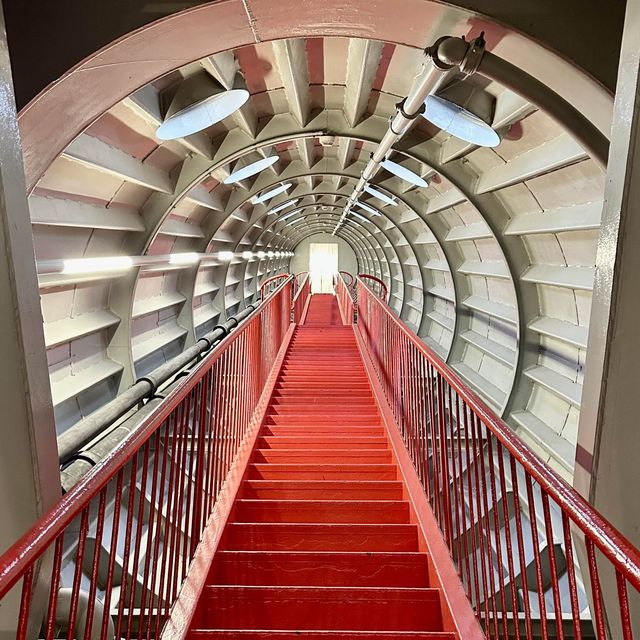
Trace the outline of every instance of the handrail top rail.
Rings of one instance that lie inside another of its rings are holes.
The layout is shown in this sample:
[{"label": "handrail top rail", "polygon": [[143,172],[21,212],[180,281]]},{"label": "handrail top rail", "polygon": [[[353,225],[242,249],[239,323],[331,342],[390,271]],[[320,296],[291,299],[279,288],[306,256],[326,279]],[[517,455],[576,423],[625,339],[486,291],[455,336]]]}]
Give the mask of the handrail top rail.
[{"label": "handrail top rail", "polygon": [[255,308],[228,337],[210,350],[194,368],[189,375],[182,378],[159,406],[143,419],[138,428],[128,435],[95,466],[54,505],[45,513],[10,547],[0,557],[0,598],[4,597],[20,578],[31,562],[51,544],[64,530],[67,526],[129,461],[153,434],[156,425],[163,422],[201,379],[211,364],[241,336],[250,323],[291,280],[294,276],[290,276]]},{"label": "handrail top rail", "polygon": [[276,274],[272,276],[269,277],[260,283],[259,288],[261,290],[263,289],[265,285],[269,284],[269,283],[282,278],[295,277],[294,275],[285,272],[285,273]]},{"label": "handrail top rail", "polygon": [[358,282],[384,310],[409,340],[427,359],[467,404],[506,449],[518,460],[523,467],[540,485],[567,513],[575,525],[584,533],[589,535],[593,542],[635,588],[640,590],[640,550],[557,473],[542,461],[539,457],[474,391],[470,389],[458,374],[442,360],[434,351],[421,341],[395,314],[386,302],[380,299],[359,275]]},{"label": "handrail top rail", "polygon": [[[369,274],[363,273],[359,273],[356,280],[361,280],[362,278],[366,278],[374,281],[382,286],[384,290],[384,297],[387,298],[388,296],[388,290],[387,286],[384,281],[376,276]],[[370,287],[366,287],[372,292],[375,296],[375,293]]]}]

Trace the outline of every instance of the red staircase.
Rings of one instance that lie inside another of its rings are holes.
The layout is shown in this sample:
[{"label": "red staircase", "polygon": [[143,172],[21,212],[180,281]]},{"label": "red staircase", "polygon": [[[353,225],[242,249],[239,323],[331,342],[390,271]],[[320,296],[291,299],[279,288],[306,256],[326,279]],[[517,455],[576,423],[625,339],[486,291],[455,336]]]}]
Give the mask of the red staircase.
[{"label": "red staircase", "polygon": [[296,329],[250,462],[214,559],[191,626],[190,639],[302,639],[339,638],[343,640],[378,639],[453,640],[458,635],[444,631],[440,591],[429,584],[429,558],[387,437],[351,326],[342,326],[335,296],[314,295],[311,301],[304,326]]}]

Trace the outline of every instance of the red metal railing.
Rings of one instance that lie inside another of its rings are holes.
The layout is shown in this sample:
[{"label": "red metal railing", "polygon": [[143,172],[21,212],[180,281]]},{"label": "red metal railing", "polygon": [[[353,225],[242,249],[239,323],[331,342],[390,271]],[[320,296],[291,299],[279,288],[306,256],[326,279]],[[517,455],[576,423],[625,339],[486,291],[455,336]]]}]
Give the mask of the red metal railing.
[{"label": "red metal railing", "polygon": [[343,278],[348,289],[353,290],[356,281],[354,277],[351,273],[347,271],[342,270],[338,272]]},{"label": "red metal railing", "polygon": [[270,294],[274,291],[286,280],[292,276],[288,273],[281,273],[272,276],[263,281],[260,285],[260,299],[263,300]]},{"label": "red metal railing", "polygon": [[[358,279],[363,281],[373,293],[381,299],[386,302],[388,301],[388,290],[386,284],[378,277],[368,274],[360,273],[358,275]],[[357,287],[355,293],[357,297]]]},{"label": "red metal railing", "polygon": [[266,301],[220,345],[212,350],[186,379],[170,392],[165,402],[74,487],[11,548],[0,559],[0,608],[4,624],[13,602],[18,602],[15,626],[8,622],[18,640],[28,637],[101,639],[159,638],[226,477],[251,422],[256,405],[290,323],[292,278],[288,277]]},{"label": "red metal railing", "polygon": [[630,597],[634,602],[640,589],[640,553],[576,491],[544,463],[442,360],[410,331],[360,278],[357,293],[358,329],[366,345],[404,441],[415,466],[469,598],[489,639],[526,638],[604,638],[629,640],[640,621],[632,619]]},{"label": "red metal railing", "polygon": [[[297,284],[297,290],[293,299],[292,319],[294,323],[298,324],[301,322],[305,307],[311,293],[311,282],[309,273],[305,271],[304,278]],[[296,278],[301,275],[297,274]]]},{"label": "red metal railing", "polygon": [[352,291],[343,278],[343,272],[339,272],[335,278],[334,288],[342,320],[344,325],[349,325],[353,323],[354,319],[354,303]]}]

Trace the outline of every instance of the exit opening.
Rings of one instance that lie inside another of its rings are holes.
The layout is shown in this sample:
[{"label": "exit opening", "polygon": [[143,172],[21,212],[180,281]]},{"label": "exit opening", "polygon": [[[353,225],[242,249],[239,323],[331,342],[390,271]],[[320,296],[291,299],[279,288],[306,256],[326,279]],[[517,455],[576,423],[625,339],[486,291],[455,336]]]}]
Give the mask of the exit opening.
[{"label": "exit opening", "polygon": [[338,270],[338,243],[311,243],[309,255],[309,269],[311,281],[311,289],[312,293],[333,293],[333,279]]}]

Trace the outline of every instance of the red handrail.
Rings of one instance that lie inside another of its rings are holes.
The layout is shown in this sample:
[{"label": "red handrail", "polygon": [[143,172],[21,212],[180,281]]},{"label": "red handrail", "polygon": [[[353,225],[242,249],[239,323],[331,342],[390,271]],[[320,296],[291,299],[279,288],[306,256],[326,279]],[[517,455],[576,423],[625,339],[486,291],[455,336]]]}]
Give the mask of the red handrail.
[{"label": "red handrail", "polygon": [[334,287],[341,316],[344,325],[351,325],[354,321],[354,302],[351,290],[343,278],[343,272],[339,272],[336,277]]},{"label": "red handrail", "polygon": [[[388,289],[385,283],[379,278],[375,276],[368,274],[360,273],[358,275],[358,279],[370,280],[373,285],[369,287],[375,295],[377,295],[381,299],[386,302],[388,299]],[[376,285],[381,290],[379,291],[376,290]]]},{"label": "red handrail", "polygon": [[[15,637],[24,640],[33,621],[38,629],[40,620],[28,621],[35,590],[45,585],[48,593],[37,593],[46,606],[43,626],[47,640],[54,637],[59,588],[71,588],[67,637],[106,639],[114,637],[159,637],[186,575],[202,533],[239,448],[251,424],[259,397],[290,324],[292,276],[287,279],[256,311],[170,391],[166,399],[141,425],[118,445],[0,558],[0,607],[7,602],[7,595],[19,581],[23,581]],[[97,600],[98,589],[105,594],[104,601]],[[115,586],[119,587],[117,600],[112,601]],[[51,563],[41,562],[50,552]],[[81,603],[89,603],[81,616]],[[108,550],[106,560],[100,551]]]},{"label": "red handrail", "polygon": [[[588,600],[597,638],[633,638],[627,585],[640,592],[640,551],[565,481],[549,467],[466,385],[462,379],[393,314],[390,308],[359,278],[357,286],[358,326],[396,420],[467,591],[488,638],[515,637],[513,628],[509,636],[509,618],[516,617],[516,637],[532,638],[535,624],[541,628],[542,638],[561,637],[568,627],[577,638],[591,621],[583,615]],[[616,610],[604,610],[602,579],[612,580],[618,591],[606,595],[617,600]],[[584,544],[587,561],[578,569],[575,543]],[[609,637],[605,631],[607,625],[614,630]]]},{"label": "red handrail", "polygon": [[285,281],[292,276],[288,273],[280,273],[272,276],[264,280],[260,285],[260,299],[263,300],[267,297],[267,295],[275,290]]},{"label": "red handrail", "polygon": [[342,270],[338,273],[345,279],[345,283],[348,288],[351,289],[355,284],[355,277],[351,273],[347,271]]},{"label": "red handrail", "polygon": [[[308,272],[304,272],[304,279],[298,284],[296,293],[293,299],[292,317],[292,321],[297,324],[300,324],[302,320],[305,308],[311,294],[311,284],[310,275]],[[302,274],[297,274],[296,278],[301,275]]]}]

